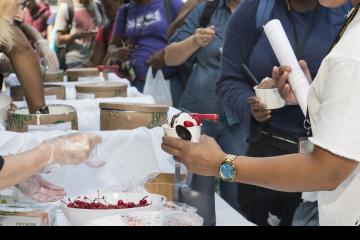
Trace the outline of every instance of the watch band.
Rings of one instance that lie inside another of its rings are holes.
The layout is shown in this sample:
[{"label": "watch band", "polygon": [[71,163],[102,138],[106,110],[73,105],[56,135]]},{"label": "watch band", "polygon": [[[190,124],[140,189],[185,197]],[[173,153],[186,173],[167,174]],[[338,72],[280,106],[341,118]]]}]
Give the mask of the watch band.
[{"label": "watch band", "polygon": [[42,106],[38,111],[42,114],[49,114],[49,109],[47,105],[46,104]]}]

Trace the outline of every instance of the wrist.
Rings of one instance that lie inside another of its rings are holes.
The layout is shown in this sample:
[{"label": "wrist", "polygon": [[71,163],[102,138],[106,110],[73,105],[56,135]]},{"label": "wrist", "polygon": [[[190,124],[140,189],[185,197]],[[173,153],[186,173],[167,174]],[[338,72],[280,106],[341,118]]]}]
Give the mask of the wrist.
[{"label": "wrist", "polygon": [[214,171],[216,177],[220,177],[219,169],[222,163],[228,154],[222,151],[221,151],[216,158],[216,162],[215,166]]},{"label": "wrist", "polygon": [[235,161],[237,158],[237,156],[236,155],[226,154],[221,163],[219,166],[218,170],[220,178],[224,181],[230,182],[234,182],[236,177],[237,171],[235,165]]},{"label": "wrist", "polygon": [[51,150],[51,146],[45,142],[42,142],[38,147],[33,150],[35,153],[37,157],[37,159],[39,159],[41,166],[41,170],[50,164],[51,164],[52,158]]},{"label": "wrist", "polygon": [[198,48],[202,47],[201,46],[196,39],[196,37],[194,34],[192,37],[192,43],[194,47]]},{"label": "wrist", "polygon": [[78,32],[71,34],[70,37],[71,41],[74,41],[79,38]]}]

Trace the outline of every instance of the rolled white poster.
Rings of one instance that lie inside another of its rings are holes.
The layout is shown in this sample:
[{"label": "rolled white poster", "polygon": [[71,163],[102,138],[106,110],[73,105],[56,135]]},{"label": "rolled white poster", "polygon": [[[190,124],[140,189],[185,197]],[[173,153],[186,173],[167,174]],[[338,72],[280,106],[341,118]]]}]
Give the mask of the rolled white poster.
[{"label": "rolled white poster", "polygon": [[290,43],[280,21],[275,19],[266,24],[264,27],[264,30],[268,39],[279,62],[283,66],[290,66],[292,70],[289,76],[289,82],[292,89],[295,95],[304,115],[306,115],[307,109],[307,100],[308,92],[310,85],[307,79],[300,66]]}]

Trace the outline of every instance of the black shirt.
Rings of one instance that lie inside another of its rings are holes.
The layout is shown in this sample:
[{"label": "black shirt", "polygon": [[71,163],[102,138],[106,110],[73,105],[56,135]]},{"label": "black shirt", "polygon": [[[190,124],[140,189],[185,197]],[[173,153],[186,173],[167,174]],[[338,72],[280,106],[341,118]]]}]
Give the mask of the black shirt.
[{"label": "black shirt", "polygon": [[1,171],[4,165],[4,160],[2,156],[0,156],[0,171]]}]

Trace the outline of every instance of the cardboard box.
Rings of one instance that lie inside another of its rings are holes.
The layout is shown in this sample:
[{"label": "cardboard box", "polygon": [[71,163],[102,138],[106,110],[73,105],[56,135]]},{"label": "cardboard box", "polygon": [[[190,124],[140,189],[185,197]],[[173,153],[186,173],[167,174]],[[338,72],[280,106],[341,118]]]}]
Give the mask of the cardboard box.
[{"label": "cardboard box", "polygon": [[56,226],[56,206],[52,205],[44,204],[4,204],[0,206],[0,226]]},{"label": "cardboard box", "polygon": [[[174,174],[162,173],[156,177],[156,178],[149,182],[144,185],[145,188],[149,193],[158,194],[166,197],[168,201],[173,201],[174,189]],[[184,180],[186,176],[187,175],[181,175],[181,179]]]},{"label": "cardboard box", "polygon": [[102,131],[121,130],[131,130],[140,127],[145,127],[149,128],[160,127],[167,122],[167,118],[169,107],[162,105],[147,104],[129,103],[100,103],[101,112],[100,115],[100,128]]}]

